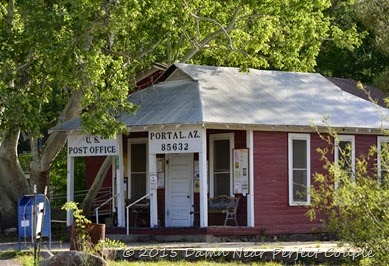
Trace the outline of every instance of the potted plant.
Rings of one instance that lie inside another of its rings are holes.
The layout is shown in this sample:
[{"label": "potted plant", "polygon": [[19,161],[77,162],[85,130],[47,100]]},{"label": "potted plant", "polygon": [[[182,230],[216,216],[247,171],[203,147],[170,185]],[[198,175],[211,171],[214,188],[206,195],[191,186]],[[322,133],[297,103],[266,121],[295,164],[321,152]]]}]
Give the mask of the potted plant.
[{"label": "potted plant", "polygon": [[89,253],[96,253],[95,248],[98,243],[105,240],[105,224],[99,224],[93,223],[88,219],[87,219],[83,213],[83,210],[78,208],[78,203],[72,202],[68,202],[63,205],[62,209],[69,211],[73,211],[74,222],[71,228],[70,249],[71,250],[83,251]]}]

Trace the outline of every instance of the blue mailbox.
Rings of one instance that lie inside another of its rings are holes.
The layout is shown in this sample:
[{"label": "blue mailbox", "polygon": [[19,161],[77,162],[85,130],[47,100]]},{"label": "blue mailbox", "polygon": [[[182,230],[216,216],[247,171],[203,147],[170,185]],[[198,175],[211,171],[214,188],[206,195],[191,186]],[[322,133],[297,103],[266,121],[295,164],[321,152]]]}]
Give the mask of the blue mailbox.
[{"label": "blue mailbox", "polygon": [[[37,224],[39,224],[38,229],[41,233],[38,235],[41,237],[48,237],[49,241],[49,248],[51,248],[51,222],[50,203],[48,199],[45,195],[41,194],[36,194],[34,199],[34,195],[26,195],[22,196],[19,200],[18,207],[18,231],[19,251],[20,249],[20,244],[21,239],[31,238],[31,242],[33,243],[36,236],[37,228]],[[39,213],[41,218],[39,220]],[[33,213],[35,208],[35,214]]]}]

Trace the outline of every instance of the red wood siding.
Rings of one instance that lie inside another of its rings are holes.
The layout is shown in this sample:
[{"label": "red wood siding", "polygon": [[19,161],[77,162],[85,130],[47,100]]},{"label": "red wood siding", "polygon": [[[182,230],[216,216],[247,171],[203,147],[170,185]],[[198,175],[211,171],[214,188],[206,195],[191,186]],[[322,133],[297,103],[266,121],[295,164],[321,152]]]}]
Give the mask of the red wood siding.
[{"label": "red wood siding", "polygon": [[[320,229],[321,225],[319,221],[315,221],[311,222],[305,215],[307,209],[304,207],[289,206],[288,189],[288,132],[266,132],[254,131],[254,187],[255,195],[254,199],[255,217],[255,230],[271,234],[311,233],[316,229]],[[315,133],[311,133],[311,182],[313,185],[313,173],[326,173],[323,169],[323,163],[320,159],[321,155],[315,150],[319,147],[323,148],[328,147],[328,158],[332,161],[334,157],[333,150],[333,146],[328,144],[324,141]],[[376,145],[377,140],[376,136],[362,135],[355,135],[356,157],[366,155],[372,145]],[[91,185],[97,172],[105,157],[86,157],[87,168],[86,173],[87,177],[86,181],[87,188]],[[208,140],[210,134],[225,133],[233,132],[234,136],[235,148],[247,148],[246,131],[214,130],[207,130]],[[247,225],[247,198],[242,195],[236,195],[241,197],[238,212],[238,220],[239,226],[243,226]],[[165,189],[158,189],[158,215],[162,226],[164,226],[165,198]],[[224,216],[209,215],[209,225],[221,225],[224,221]],[[111,171],[110,169],[104,182],[104,186],[109,186],[111,183]],[[141,132],[143,133],[131,134],[131,137],[147,137],[147,132]],[[195,199],[195,210],[199,208],[198,193],[194,193]],[[370,158],[370,167],[373,168],[376,163],[376,158]],[[195,160],[198,160],[198,154],[195,154]]]},{"label": "red wood siding", "polygon": [[[86,189],[90,188],[100,168],[106,157],[104,156],[95,156],[91,157],[85,157],[86,165]],[[110,167],[105,178],[103,182],[102,187],[111,187],[112,185],[112,167]]]},{"label": "red wood siding", "polygon": [[365,135],[356,135],[355,138],[355,146],[356,151],[355,153],[356,159],[360,158],[365,157],[368,161],[369,164],[368,169],[373,176],[376,174],[377,161],[377,157],[376,154],[370,158],[368,159],[367,159],[367,155],[372,146],[377,146],[377,136]]},{"label": "red wood siding", "polygon": [[[320,221],[310,221],[305,215],[307,209],[304,207],[289,206],[288,191],[288,133],[280,132],[254,132],[254,167],[255,175],[254,179],[255,193],[254,201],[255,211],[255,227],[272,234],[309,233],[321,228]],[[323,169],[323,163],[320,159],[322,155],[317,152],[318,147],[328,147],[328,159],[333,160],[333,147],[325,142],[315,133],[311,133],[311,183],[314,183],[312,177],[314,173],[325,173]],[[376,136],[356,135],[355,139],[356,153],[357,158],[362,154],[366,154],[371,146],[376,144]],[[374,159],[370,160],[374,163]]]},{"label": "red wood siding", "polygon": [[[311,222],[305,215],[306,211],[306,207],[289,206],[288,189],[288,133],[280,132],[254,132],[254,164],[255,178],[254,182],[255,186],[255,226],[259,227],[267,233],[311,233],[314,227],[318,226],[319,222]],[[325,143],[315,134],[311,134],[311,173],[322,171],[322,164],[320,161],[320,154],[317,153],[316,148],[320,146],[325,146]]]}]

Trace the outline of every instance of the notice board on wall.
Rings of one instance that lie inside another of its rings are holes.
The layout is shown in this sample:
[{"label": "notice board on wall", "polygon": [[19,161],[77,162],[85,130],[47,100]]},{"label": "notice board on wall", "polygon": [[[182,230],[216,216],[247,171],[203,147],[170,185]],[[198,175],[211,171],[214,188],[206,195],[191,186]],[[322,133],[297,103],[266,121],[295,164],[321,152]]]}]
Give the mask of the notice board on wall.
[{"label": "notice board on wall", "polygon": [[233,158],[234,176],[234,180],[233,178],[234,183],[233,185],[235,194],[243,194],[244,196],[249,193],[249,157],[248,159],[249,154],[249,150],[246,148],[244,149],[234,149],[233,152]]}]

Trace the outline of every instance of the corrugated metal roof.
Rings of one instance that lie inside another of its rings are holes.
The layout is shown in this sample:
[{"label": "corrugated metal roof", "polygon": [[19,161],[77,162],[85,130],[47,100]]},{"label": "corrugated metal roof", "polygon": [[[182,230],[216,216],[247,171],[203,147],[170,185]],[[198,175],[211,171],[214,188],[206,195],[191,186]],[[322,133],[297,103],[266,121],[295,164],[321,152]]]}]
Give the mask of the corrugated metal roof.
[{"label": "corrugated metal roof", "polygon": [[[172,124],[193,124],[197,123],[214,124],[233,124],[265,126],[311,126],[311,120],[318,126],[328,126],[323,120],[326,116],[331,126],[336,127],[380,129],[385,120],[382,115],[389,117],[389,110],[374,104],[343,91],[320,74],[257,70],[251,68],[249,72],[240,72],[238,68],[202,66],[177,63],[166,71],[170,75],[176,71],[183,71],[189,78],[180,80],[167,80],[140,91],[133,93],[128,99],[141,107],[136,114],[127,115],[123,114],[118,118],[128,126],[142,126]],[[77,129],[77,124],[74,120],[51,129],[52,131]]]},{"label": "corrugated metal roof", "polygon": [[199,93],[200,91],[198,82],[182,80],[184,81],[173,81],[164,83],[160,83],[143,90],[137,92],[130,95],[129,101],[140,106],[140,107],[137,113],[129,115],[123,114],[118,118],[128,126],[158,125],[171,124],[191,124],[202,123],[203,117],[203,112]]},{"label": "corrugated metal roof", "polygon": [[328,117],[329,124],[334,127],[369,128],[380,128],[385,119],[381,117],[381,113],[389,116],[389,110],[375,105],[360,98],[345,92],[324,77],[319,74],[276,71],[269,71],[250,69],[249,73],[245,72],[240,72],[238,68],[222,67],[199,66],[184,64],[176,64],[177,68],[183,71],[188,75],[199,82],[204,111],[204,123],[246,124],[251,125],[277,125],[300,126],[310,126],[312,121],[318,126],[327,126],[322,121],[324,117]]}]

